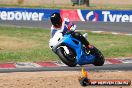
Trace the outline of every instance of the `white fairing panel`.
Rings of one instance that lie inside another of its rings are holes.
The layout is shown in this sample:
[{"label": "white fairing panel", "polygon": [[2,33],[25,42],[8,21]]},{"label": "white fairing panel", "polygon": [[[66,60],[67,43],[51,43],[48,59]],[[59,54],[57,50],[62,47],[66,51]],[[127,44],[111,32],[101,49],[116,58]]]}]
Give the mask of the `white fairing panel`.
[{"label": "white fairing panel", "polygon": [[59,40],[63,37],[63,35],[61,31],[62,30],[58,30],[50,40],[49,43],[49,47],[51,48],[58,44]]}]

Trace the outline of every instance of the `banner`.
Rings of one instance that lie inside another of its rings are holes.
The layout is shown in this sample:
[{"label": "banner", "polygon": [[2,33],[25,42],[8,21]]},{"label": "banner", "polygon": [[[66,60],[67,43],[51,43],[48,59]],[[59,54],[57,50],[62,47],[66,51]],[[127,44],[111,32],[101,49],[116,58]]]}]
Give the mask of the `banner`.
[{"label": "banner", "polygon": [[61,13],[60,12],[60,10],[54,9],[38,9],[24,8],[0,8],[0,20],[14,20],[23,21],[21,20],[26,21],[46,21],[50,19],[50,15],[55,12]]},{"label": "banner", "polygon": [[104,22],[132,22],[132,10],[83,10],[77,9],[79,10],[61,10],[60,12],[63,17],[66,17],[73,21],[91,21],[95,22],[99,21]]},{"label": "banner", "polygon": [[0,8],[0,20],[10,20],[27,21],[47,21],[49,20],[52,13],[56,12],[60,13],[63,18],[69,18],[71,22],[72,21],[88,21],[99,22],[97,21],[106,22],[132,22],[132,10],[79,10],[81,9],[74,10],[70,10],[60,9],[62,10],[56,9],[42,9],[26,8]]}]

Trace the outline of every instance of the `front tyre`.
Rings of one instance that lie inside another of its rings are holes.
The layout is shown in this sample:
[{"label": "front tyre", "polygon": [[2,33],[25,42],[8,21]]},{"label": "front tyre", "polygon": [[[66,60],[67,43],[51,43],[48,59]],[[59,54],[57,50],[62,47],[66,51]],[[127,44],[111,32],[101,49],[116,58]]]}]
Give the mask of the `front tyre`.
[{"label": "front tyre", "polygon": [[57,54],[62,61],[64,63],[70,67],[74,67],[78,64],[76,62],[75,54],[72,49],[68,48],[71,54],[71,55],[66,54],[66,53],[63,47],[59,47],[57,50]]}]

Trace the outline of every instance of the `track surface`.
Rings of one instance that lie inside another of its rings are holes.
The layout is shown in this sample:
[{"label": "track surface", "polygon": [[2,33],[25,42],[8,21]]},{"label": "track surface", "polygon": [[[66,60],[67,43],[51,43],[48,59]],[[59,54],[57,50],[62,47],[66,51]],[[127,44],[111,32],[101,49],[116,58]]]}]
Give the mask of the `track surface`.
[{"label": "track surface", "polygon": [[[82,29],[87,29],[91,31],[102,31],[115,32],[130,33],[132,34],[132,23],[119,23],[121,22],[116,23],[106,22],[107,23],[101,22],[72,22],[75,23],[77,25],[77,29],[81,30]],[[0,21],[0,25],[12,25],[16,26],[31,27],[38,27],[43,28],[50,29],[50,25],[51,26],[50,22],[46,21],[40,22],[26,21]]]},{"label": "track surface", "polygon": [[[15,72],[29,72],[44,71],[80,71],[82,67],[80,66],[76,67],[72,67],[62,66],[60,67],[45,67],[31,68],[23,68],[9,69],[0,69],[0,73]],[[90,65],[88,66],[84,66],[85,71],[86,70],[93,71],[108,70],[117,70],[128,71],[128,70],[132,71],[132,64],[131,63],[129,64],[115,64],[111,65],[97,66]]]}]

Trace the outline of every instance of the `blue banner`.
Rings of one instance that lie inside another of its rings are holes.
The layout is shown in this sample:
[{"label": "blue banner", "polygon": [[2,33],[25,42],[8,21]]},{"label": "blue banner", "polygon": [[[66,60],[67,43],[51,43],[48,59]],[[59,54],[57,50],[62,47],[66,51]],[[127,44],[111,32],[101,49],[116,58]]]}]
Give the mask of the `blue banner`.
[{"label": "blue banner", "polygon": [[132,10],[79,10],[81,9],[73,10],[67,10],[51,9],[42,9],[26,8],[0,8],[0,20],[14,20],[23,21],[21,20],[26,21],[46,21],[50,19],[50,15],[55,12],[61,13],[62,17],[66,17],[65,16],[68,18],[72,21],[93,21],[95,22],[99,21],[104,22],[132,22]]},{"label": "blue banner", "polygon": [[19,20],[23,21],[21,20],[28,21],[46,21],[50,19],[50,15],[55,12],[61,13],[60,12],[60,10],[56,9],[38,9],[24,8],[0,8],[0,20],[17,20],[21,21]]},{"label": "blue banner", "polygon": [[92,21],[97,22],[95,21],[109,22],[132,22],[132,10],[107,10],[109,11],[105,10],[92,10],[94,11],[88,10],[78,10],[78,13],[81,21]]}]

